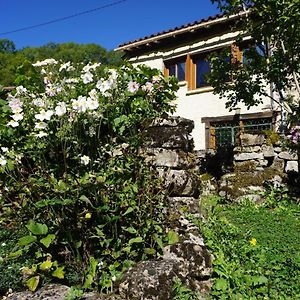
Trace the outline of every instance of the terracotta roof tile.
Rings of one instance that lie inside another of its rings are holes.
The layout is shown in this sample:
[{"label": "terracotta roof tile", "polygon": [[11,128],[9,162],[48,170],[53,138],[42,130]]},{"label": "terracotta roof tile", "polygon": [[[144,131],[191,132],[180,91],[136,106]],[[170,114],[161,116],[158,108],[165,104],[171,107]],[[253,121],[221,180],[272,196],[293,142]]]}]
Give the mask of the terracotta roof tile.
[{"label": "terracotta roof tile", "polygon": [[134,40],[124,43],[119,45],[118,48],[126,46],[134,43],[139,42],[153,38],[158,37],[161,35],[167,34],[170,33],[183,29],[197,25],[222,18],[226,16],[225,12],[221,14],[217,14],[213,16],[210,16],[206,18],[201,19],[197,21],[185,24],[181,26],[178,26],[174,28],[166,30],[153,34]]}]

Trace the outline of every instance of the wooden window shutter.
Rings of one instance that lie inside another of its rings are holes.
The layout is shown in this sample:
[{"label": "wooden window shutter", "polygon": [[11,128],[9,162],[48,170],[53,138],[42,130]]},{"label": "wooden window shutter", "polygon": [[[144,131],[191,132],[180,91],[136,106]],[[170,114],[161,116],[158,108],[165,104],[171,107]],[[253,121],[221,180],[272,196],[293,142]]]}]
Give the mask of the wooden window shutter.
[{"label": "wooden window shutter", "polygon": [[216,147],[216,136],[215,127],[211,126],[210,129],[210,149],[214,149],[215,151]]},{"label": "wooden window shutter", "polygon": [[231,63],[235,64],[236,63],[242,63],[243,59],[242,56],[242,52],[239,47],[239,46],[234,43],[232,44],[231,45]]},{"label": "wooden window shutter", "polygon": [[166,66],[165,64],[164,66],[164,72],[163,72],[165,77],[167,77],[169,75],[169,71],[167,67]]}]

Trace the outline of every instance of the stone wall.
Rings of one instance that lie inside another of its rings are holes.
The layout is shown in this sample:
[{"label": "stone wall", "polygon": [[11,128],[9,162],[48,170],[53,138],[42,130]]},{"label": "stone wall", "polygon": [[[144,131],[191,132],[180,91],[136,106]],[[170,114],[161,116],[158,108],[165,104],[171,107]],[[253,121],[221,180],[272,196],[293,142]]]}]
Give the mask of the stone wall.
[{"label": "stone wall", "polygon": [[[230,200],[239,201],[246,198],[251,200],[258,201],[262,200],[262,196],[266,189],[272,187],[276,188],[287,187],[291,195],[299,195],[300,191],[299,170],[299,162],[297,153],[287,149],[278,141],[272,144],[263,134],[254,134],[244,133],[239,136],[240,145],[232,149],[231,158],[233,159],[228,159],[224,162],[218,160],[219,156],[211,153],[198,155],[198,160],[200,165],[199,169],[203,172],[209,172],[215,166],[222,175],[218,178],[210,178],[202,183],[205,188],[202,188],[206,194],[213,192]],[[214,188],[209,189],[209,185]]]},{"label": "stone wall", "polygon": [[162,259],[141,262],[127,272],[120,283],[119,290],[121,297],[128,299],[160,299],[164,300],[171,299],[173,280],[177,277],[187,286],[204,297],[210,289],[211,285],[210,277],[212,272],[211,256],[207,249],[199,232],[199,228],[193,224],[187,216],[199,218],[200,214],[198,197],[200,192],[199,180],[195,172],[195,157],[191,152],[193,145],[190,134],[193,128],[193,121],[177,117],[167,117],[169,118],[157,119],[151,123],[144,133],[145,146],[142,152],[147,162],[154,166],[164,182],[166,191],[168,195],[166,217],[168,230],[174,232],[178,238],[178,242],[164,247]]}]

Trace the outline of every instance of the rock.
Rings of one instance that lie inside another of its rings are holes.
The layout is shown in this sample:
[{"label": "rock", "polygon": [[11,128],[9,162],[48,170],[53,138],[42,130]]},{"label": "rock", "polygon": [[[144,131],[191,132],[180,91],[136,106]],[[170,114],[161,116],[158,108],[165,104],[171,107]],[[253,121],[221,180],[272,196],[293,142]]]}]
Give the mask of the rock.
[{"label": "rock", "polygon": [[88,293],[84,293],[80,299],[81,300],[122,300],[121,296],[113,294],[99,294],[94,292],[90,292]]},{"label": "rock", "polygon": [[169,150],[161,148],[146,148],[141,150],[141,154],[145,157],[145,161],[157,167],[167,167],[179,169],[186,169],[190,168],[194,166],[194,162],[192,158],[185,152],[181,150]]},{"label": "rock", "polygon": [[172,288],[173,280],[177,275],[176,262],[172,260],[162,260],[160,261],[154,260],[150,261],[145,261],[138,263],[135,267],[131,268],[124,274],[120,284],[119,285],[119,292],[120,296],[126,299],[145,300],[165,300],[172,299]]},{"label": "rock", "polygon": [[174,213],[175,211],[179,214],[196,214],[200,213],[199,204],[199,199],[198,199],[191,197],[168,197],[168,203],[170,212]]},{"label": "rock", "polygon": [[152,121],[149,125],[148,127],[150,128],[153,127],[181,127],[185,128],[186,131],[190,133],[193,130],[194,126],[194,122],[191,120],[176,116],[170,116],[166,115],[166,117],[162,118],[157,118]]},{"label": "rock", "polygon": [[169,192],[170,196],[193,196],[197,197],[199,194],[199,182],[197,176],[192,173],[191,171],[187,170],[174,170],[170,169],[165,171],[164,169],[160,169],[159,171],[159,175],[163,178],[165,183],[165,187]]},{"label": "rock", "polygon": [[261,202],[262,198],[262,196],[257,194],[248,194],[240,196],[235,200],[238,202],[242,202],[246,200],[256,203],[257,203]]},{"label": "rock", "polygon": [[293,172],[299,172],[299,168],[298,163],[297,161],[287,161],[286,165],[285,170],[286,173]]},{"label": "rock", "polygon": [[175,149],[179,148],[186,151],[191,151],[193,147],[193,142],[188,132],[182,127],[153,127],[146,129],[143,133],[143,137],[145,141],[144,143],[147,147]]},{"label": "rock", "polygon": [[268,165],[268,160],[258,160],[258,167],[267,167]]},{"label": "rock", "polygon": [[261,153],[242,153],[238,154],[235,154],[234,157],[235,161],[241,161],[254,160],[258,159],[256,160],[263,160],[264,158],[263,154]]},{"label": "rock", "polygon": [[298,156],[297,153],[293,152],[283,151],[284,152],[280,152],[278,156],[280,159],[289,160],[296,161],[298,160]]},{"label": "rock", "polygon": [[272,167],[280,172],[283,172],[284,170],[285,163],[284,160],[276,157],[273,162],[272,165]]},{"label": "rock", "polygon": [[264,145],[263,145],[261,149],[264,156],[264,158],[271,158],[275,156],[274,148],[272,146]]},{"label": "rock", "polygon": [[[198,278],[205,278],[212,275],[212,260],[211,255],[208,251],[206,247],[189,241],[185,241],[185,242],[167,246],[164,249],[163,260],[171,260],[175,262],[176,268],[176,272],[179,278],[184,278],[185,282],[190,279],[191,280]],[[188,286],[192,285],[189,282]]]},{"label": "rock", "polygon": [[261,147],[259,146],[243,146],[245,147],[237,146],[239,147],[235,147],[233,150],[234,153],[245,152],[249,153],[254,152],[259,152],[261,151]]},{"label": "rock", "polygon": [[12,294],[7,297],[7,300],[64,300],[65,298],[68,294],[71,288],[63,285],[53,284],[49,284],[34,293],[33,293],[26,291]]},{"label": "rock", "polygon": [[243,147],[248,146],[252,146],[261,145],[264,143],[265,139],[264,135],[262,134],[254,134],[244,133],[240,135],[241,146]]}]

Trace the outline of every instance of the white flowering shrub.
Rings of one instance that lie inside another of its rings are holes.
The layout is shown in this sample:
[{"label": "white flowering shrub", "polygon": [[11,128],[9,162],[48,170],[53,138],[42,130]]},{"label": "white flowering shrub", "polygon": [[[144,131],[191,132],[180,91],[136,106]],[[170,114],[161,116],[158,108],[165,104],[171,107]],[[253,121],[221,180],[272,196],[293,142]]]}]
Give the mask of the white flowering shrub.
[{"label": "white flowering shrub", "polygon": [[162,213],[163,197],[157,181],[138,153],[143,125],[147,120],[173,110],[172,102],[177,86],[173,78],[166,79],[157,71],[144,66],[134,68],[128,64],[118,69],[107,69],[97,64],[75,66],[70,63],[61,63],[51,58],[34,64],[40,75],[40,81],[25,87],[19,86],[7,96],[7,100],[0,100],[0,175],[1,223],[18,233],[18,242],[15,248],[4,260],[24,256],[35,260],[34,265],[24,265],[19,276],[32,291],[48,280],[62,280],[68,284],[80,284],[86,288],[94,287],[100,290],[111,289],[124,270],[136,261],[156,255],[162,245],[164,217]]}]

